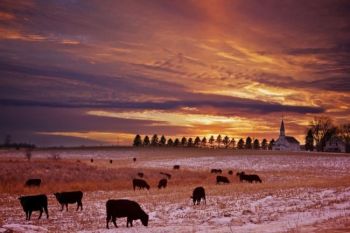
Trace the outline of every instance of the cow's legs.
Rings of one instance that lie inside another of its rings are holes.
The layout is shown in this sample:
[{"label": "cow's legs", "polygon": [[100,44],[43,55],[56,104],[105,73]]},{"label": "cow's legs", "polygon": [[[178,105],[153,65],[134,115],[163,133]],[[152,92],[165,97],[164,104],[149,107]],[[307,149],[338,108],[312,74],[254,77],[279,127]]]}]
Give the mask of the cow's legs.
[{"label": "cow's legs", "polygon": [[49,217],[48,210],[47,206],[44,206],[44,210],[48,220]]},{"label": "cow's legs", "polygon": [[40,210],[40,213],[38,219],[40,219],[42,215],[43,211],[42,207]]},{"label": "cow's legs", "polygon": [[64,204],[61,204],[61,210],[62,212],[64,208]]},{"label": "cow's legs", "polygon": [[112,221],[115,227],[118,228],[116,221],[116,217],[114,215],[112,218]]},{"label": "cow's legs", "polygon": [[68,211],[68,203],[64,204],[66,205],[66,211]]},{"label": "cow's legs", "polygon": [[81,211],[83,209],[82,202],[81,201],[77,201],[77,209],[76,209],[78,212],[79,208],[80,206]]},{"label": "cow's legs", "polygon": [[127,217],[127,227],[129,227],[129,224],[131,228],[133,226],[132,222],[133,220],[129,217]]},{"label": "cow's legs", "polygon": [[32,210],[29,210],[28,216],[28,220],[30,220],[32,212]]},{"label": "cow's legs", "polygon": [[109,229],[109,222],[111,219],[111,215],[107,215],[106,222],[106,228]]},{"label": "cow's legs", "polygon": [[24,212],[26,213],[26,220],[29,220],[29,211]]}]

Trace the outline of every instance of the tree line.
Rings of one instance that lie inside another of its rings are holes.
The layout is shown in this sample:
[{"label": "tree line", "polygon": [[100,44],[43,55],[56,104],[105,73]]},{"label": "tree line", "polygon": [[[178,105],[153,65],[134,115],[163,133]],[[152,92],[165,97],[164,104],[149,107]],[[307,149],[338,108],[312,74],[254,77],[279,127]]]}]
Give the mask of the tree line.
[{"label": "tree line", "polygon": [[344,142],[346,146],[346,151],[349,152],[350,150],[350,123],[346,123],[338,125],[334,124],[331,118],[324,116],[317,116],[310,122],[307,131],[305,138],[305,150],[314,151],[312,150],[320,151],[324,151],[327,142],[333,138],[336,138]]},{"label": "tree line", "polygon": [[251,137],[247,137],[244,141],[243,137],[236,142],[234,138],[231,138],[227,136],[222,137],[220,134],[215,138],[213,135],[208,139],[205,137],[201,138],[198,136],[194,138],[190,137],[188,138],[184,136],[181,139],[177,138],[173,139],[171,138],[167,138],[163,135],[159,138],[157,134],[154,134],[150,139],[147,135],[142,138],[138,133],[133,140],[133,147],[166,147],[191,147],[214,148],[223,148],[240,149],[271,150],[275,140],[273,139],[268,142],[267,139],[263,139],[261,142],[257,139],[252,139]]}]

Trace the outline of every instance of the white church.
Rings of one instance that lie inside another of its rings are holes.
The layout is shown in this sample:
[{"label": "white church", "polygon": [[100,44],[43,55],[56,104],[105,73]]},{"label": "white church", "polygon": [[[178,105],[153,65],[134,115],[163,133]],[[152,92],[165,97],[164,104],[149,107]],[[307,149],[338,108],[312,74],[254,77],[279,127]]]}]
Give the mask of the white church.
[{"label": "white church", "polygon": [[283,119],[282,120],[280,128],[280,133],[279,137],[275,142],[272,148],[273,150],[286,151],[300,151],[300,144],[298,140],[291,136],[286,136],[285,133],[285,129]]}]

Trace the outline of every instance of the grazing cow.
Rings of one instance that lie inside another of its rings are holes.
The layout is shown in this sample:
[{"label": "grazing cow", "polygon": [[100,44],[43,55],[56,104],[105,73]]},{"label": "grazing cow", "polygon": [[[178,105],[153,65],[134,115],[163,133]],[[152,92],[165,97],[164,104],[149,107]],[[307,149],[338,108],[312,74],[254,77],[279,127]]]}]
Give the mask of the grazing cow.
[{"label": "grazing cow", "polygon": [[159,174],[166,176],[170,181],[171,178],[171,174],[164,172],[159,172]]},{"label": "grazing cow", "polygon": [[93,159],[90,160],[92,164],[94,161]]},{"label": "grazing cow", "polygon": [[68,192],[54,193],[55,196],[57,200],[61,205],[61,210],[62,212],[64,208],[64,204],[66,207],[66,211],[68,211],[68,204],[78,203],[77,204],[77,209],[75,210],[78,210],[80,206],[81,211],[83,209],[82,200],[83,196],[83,192],[79,191],[71,191],[73,192]]},{"label": "grazing cow", "polygon": [[23,209],[26,214],[26,220],[30,220],[32,212],[33,211],[40,211],[40,214],[38,218],[39,220],[41,217],[44,210],[48,219],[48,216],[49,218],[47,206],[48,208],[48,203],[47,196],[43,194],[39,195],[29,196],[22,196],[18,198],[20,201],[21,205]]},{"label": "grazing cow", "polygon": [[216,179],[216,184],[220,184],[221,183],[223,184],[228,183],[226,184],[230,183],[227,177],[223,176],[217,176]]},{"label": "grazing cow", "polygon": [[237,172],[237,176],[239,176],[241,182],[246,181],[250,183],[254,182],[258,182],[262,183],[262,181],[258,175],[254,174],[245,174],[245,172]]},{"label": "grazing cow", "polygon": [[135,188],[138,187],[140,189],[144,189],[145,187],[148,191],[150,188],[150,187],[146,181],[142,179],[133,179],[133,188],[135,192]]},{"label": "grazing cow", "polygon": [[158,184],[158,189],[165,188],[166,188],[167,184],[167,179],[161,179]]},{"label": "grazing cow", "polygon": [[171,174],[162,172],[160,172],[161,175],[165,175],[168,179],[171,179]]},{"label": "grazing cow", "polygon": [[233,171],[231,170],[229,170],[228,173],[229,175],[233,175]]},{"label": "grazing cow", "polygon": [[29,179],[25,182],[25,186],[28,187],[40,187],[41,181],[41,179]]},{"label": "grazing cow", "polygon": [[175,170],[179,170],[180,169],[180,165],[174,165],[173,168]]},{"label": "grazing cow", "polygon": [[193,191],[193,193],[191,197],[193,200],[193,202],[194,206],[197,202],[197,206],[198,204],[199,206],[201,199],[203,199],[205,204],[206,204],[206,201],[205,192],[204,188],[200,186],[201,187],[196,187]]},{"label": "grazing cow", "polygon": [[129,200],[121,199],[117,200],[108,200],[106,203],[106,208],[107,216],[106,220],[107,224],[106,223],[107,230],[109,227],[109,222],[112,220],[113,223],[116,228],[118,227],[116,223],[116,218],[127,217],[127,227],[131,226],[132,227],[133,226],[132,221],[140,219],[142,223],[144,226],[148,226],[148,224],[149,216],[145,213],[137,202]]},{"label": "grazing cow", "polygon": [[144,175],[145,174],[141,172],[140,171],[137,175],[142,178]]},{"label": "grazing cow", "polygon": [[135,161],[137,160],[134,156],[133,161],[133,162],[137,162]]},{"label": "grazing cow", "polygon": [[217,174],[221,174],[222,172],[222,170],[220,169],[211,169],[211,173]]},{"label": "grazing cow", "polygon": [[108,161],[110,162],[111,165],[113,162],[113,160]]}]

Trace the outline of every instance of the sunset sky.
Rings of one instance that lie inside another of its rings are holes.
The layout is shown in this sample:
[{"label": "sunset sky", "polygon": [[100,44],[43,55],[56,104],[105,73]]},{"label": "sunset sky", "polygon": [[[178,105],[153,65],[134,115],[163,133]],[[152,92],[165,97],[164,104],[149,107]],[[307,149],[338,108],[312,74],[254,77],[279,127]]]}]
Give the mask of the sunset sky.
[{"label": "sunset sky", "polygon": [[306,128],[313,116],[328,115],[337,123],[350,122],[350,1],[294,0],[239,1],[233,0],[142,0],[94,1],[62,0],[58,1],[0,0],[0,140],[10,133],[14,142],[28,142],[43,146],[68,145],[130,144],[135,134],[151,135],[155,133],[172,137],[191,136],[227,135],[236,139],[249,136],[256,138],[277,138],[282,114],[285,120],[286,134],[297,137],[303,145]]}]

